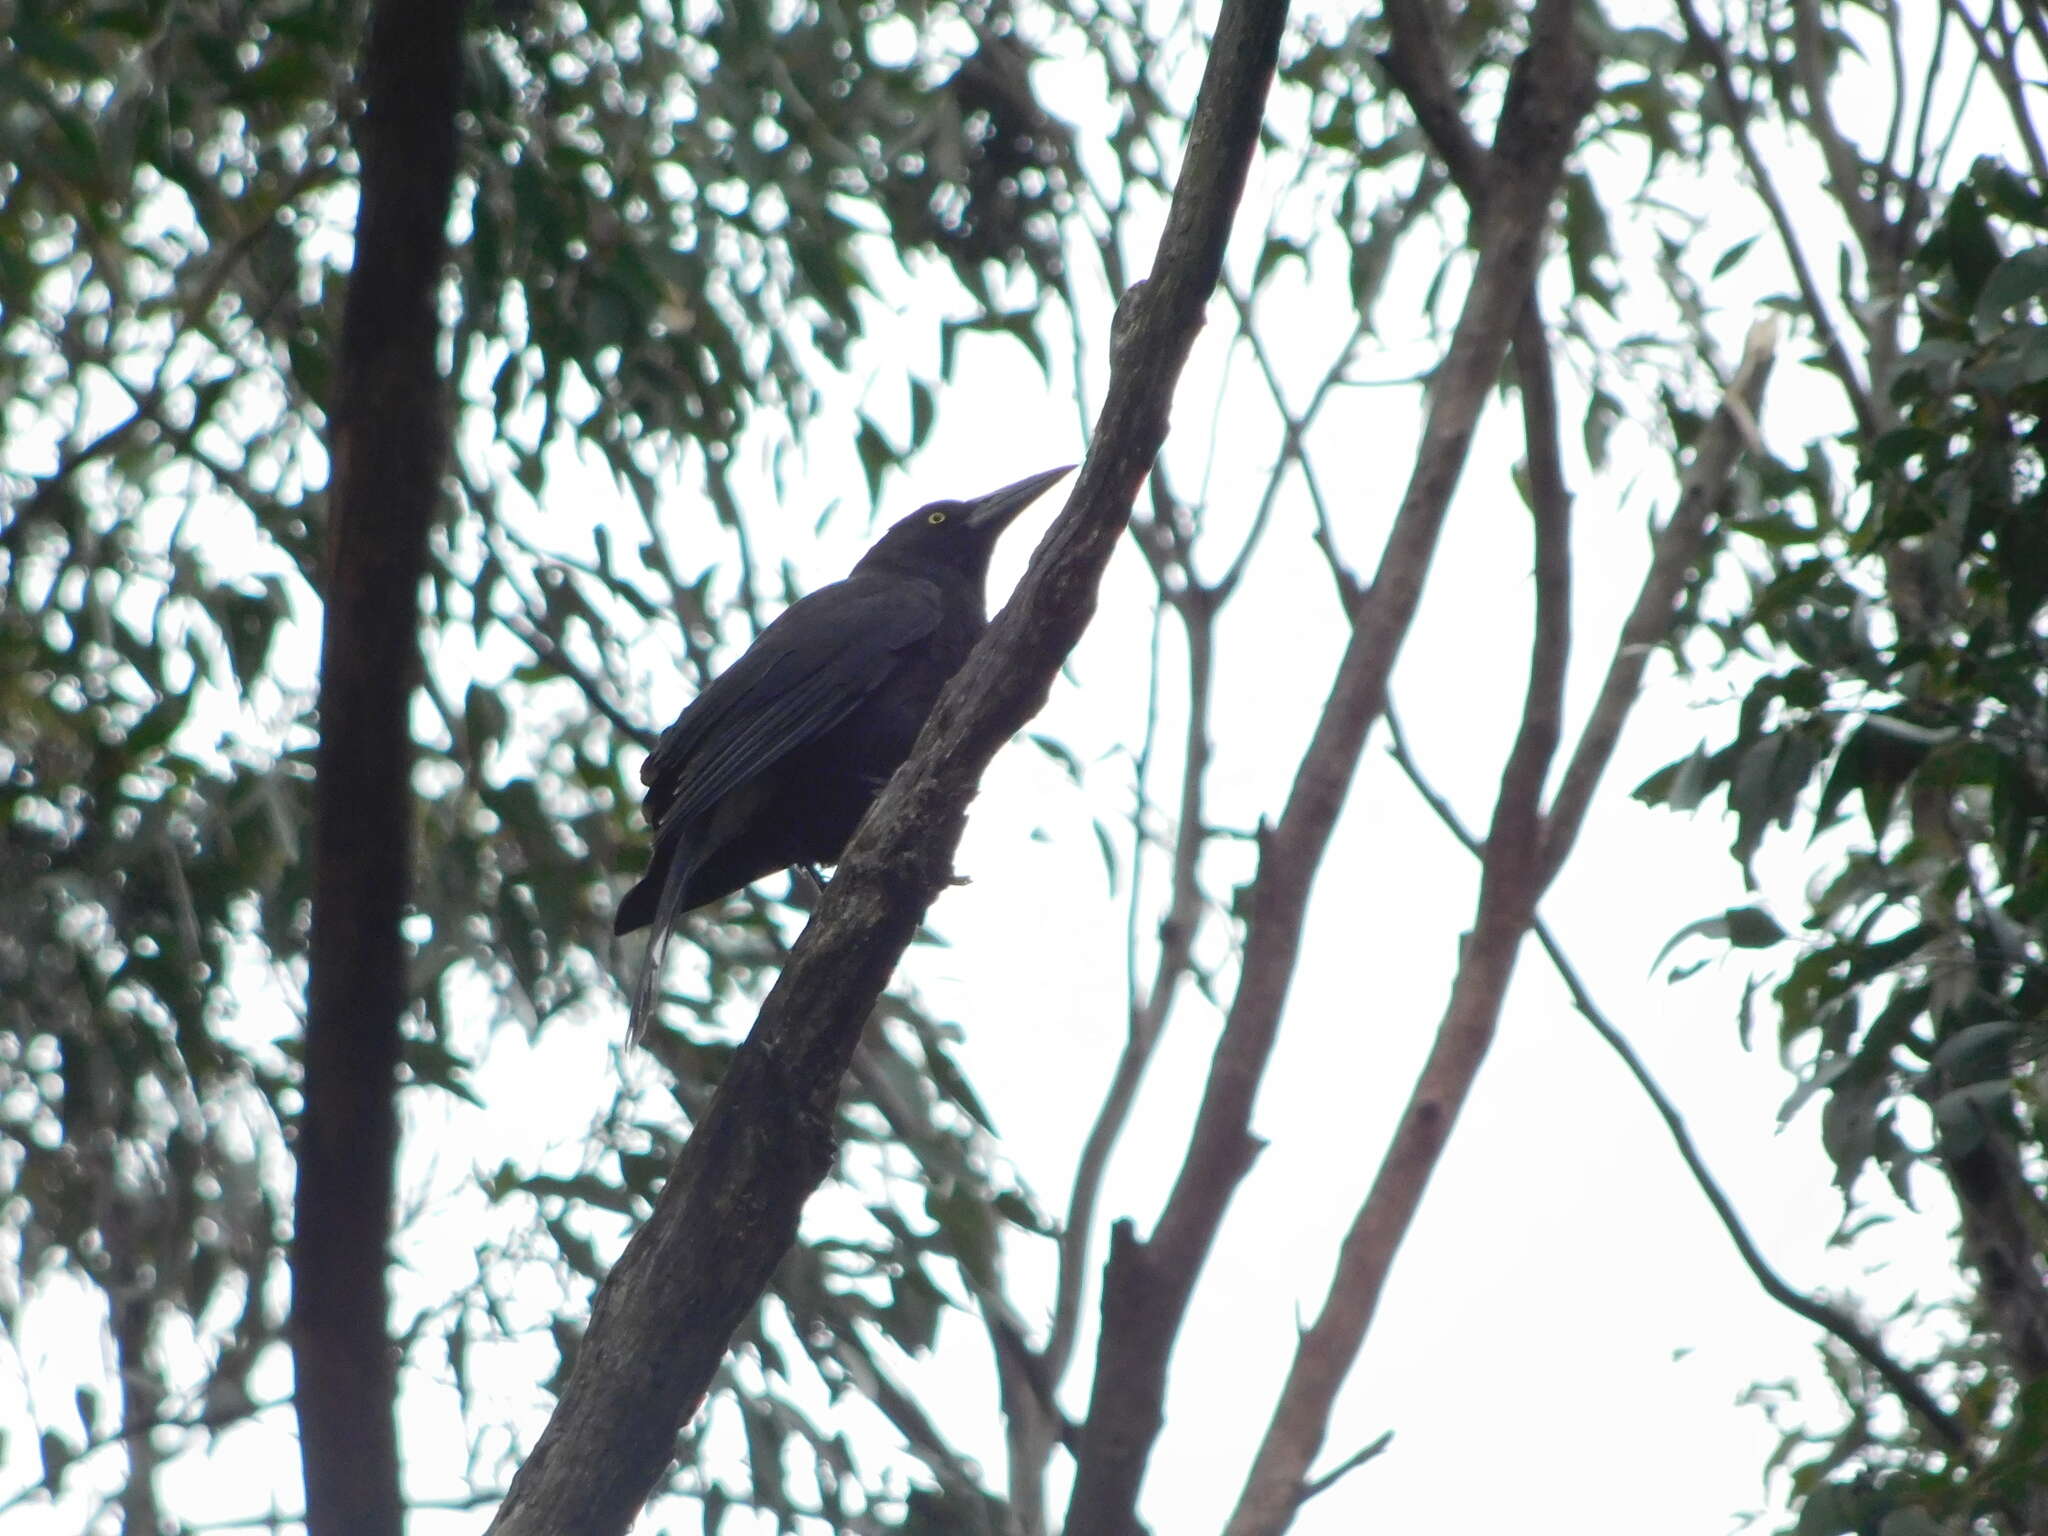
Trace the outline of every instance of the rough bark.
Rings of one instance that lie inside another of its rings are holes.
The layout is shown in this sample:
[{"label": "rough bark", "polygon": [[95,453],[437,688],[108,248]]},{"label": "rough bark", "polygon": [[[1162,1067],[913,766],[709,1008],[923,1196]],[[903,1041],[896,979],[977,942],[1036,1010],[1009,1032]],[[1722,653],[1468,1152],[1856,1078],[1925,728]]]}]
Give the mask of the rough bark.
[{"label": "rough bark", "polygon": [[292,1327],[308,1527],[313,1536],[396,1536],[404,1524],[395,1425],[396,1349],[388,1336],[386,1276],[398,1130],[395,1101],[401,1017],[410,1000],[406,943],[400,932],[413,858],[410,701],[419,672],[419,589],[447,451],[448,424],[437,366],[437,301],[455,168],[462,8],[452,0],[381,0],[371,20],[362,75],[364,110],[357,131],[362,170],[355,256],[345,305],[329,437],[331,463],[321,676],[303,1111],[298,1124]]},{"label": "rough bark", "polygon": [[623,1533],[671,1462],[678,1431],[702,1400],[735,1330],[794,1238],[803,1203],[830,1167],[840,1084],[865,1020],[929,903],[947,883],[966,808],[993,753],[1042,705],[1059,666],[1091,617],[1098,580],[1165,436],[1172,391],[1219,275],[1230,225],[1256,143],[1285,15],[1284,0],[1228,0],[1220,17],[1171,211],[1150,278],[1125,299],[1107,399],[1070,504],[1046,536],[1017,592],[936,706],[914,752],[867,817],[652,1212],[602,1286],[567,1388],[489,1530],[499,1536]]}]

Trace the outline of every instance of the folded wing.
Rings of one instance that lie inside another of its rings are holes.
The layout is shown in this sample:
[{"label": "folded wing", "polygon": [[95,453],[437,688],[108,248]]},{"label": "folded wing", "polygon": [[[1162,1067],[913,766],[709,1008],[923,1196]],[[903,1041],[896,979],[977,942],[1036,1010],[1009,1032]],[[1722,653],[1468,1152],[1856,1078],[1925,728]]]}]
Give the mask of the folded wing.
[{"label": "folded wing", "polygon": [[795,748],[836,727],[889,678],[903,650],[936,630],[942,604],[937,586],[915,577],[852,577],[800,600],[770,625],[744,655],[704,689],[663,736],[642,766],[646,817],[661,832],[685,824]]}]

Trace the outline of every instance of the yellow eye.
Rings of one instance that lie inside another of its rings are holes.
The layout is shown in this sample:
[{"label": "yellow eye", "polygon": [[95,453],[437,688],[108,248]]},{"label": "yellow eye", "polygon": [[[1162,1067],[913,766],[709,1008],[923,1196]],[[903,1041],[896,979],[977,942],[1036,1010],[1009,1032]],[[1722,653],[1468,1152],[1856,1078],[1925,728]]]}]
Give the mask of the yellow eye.
[{"label": "yellow eye", "polygon": [[927,522],[935,526],[947,522],[947,515],[944,511],[934,510],[928,514]]}]

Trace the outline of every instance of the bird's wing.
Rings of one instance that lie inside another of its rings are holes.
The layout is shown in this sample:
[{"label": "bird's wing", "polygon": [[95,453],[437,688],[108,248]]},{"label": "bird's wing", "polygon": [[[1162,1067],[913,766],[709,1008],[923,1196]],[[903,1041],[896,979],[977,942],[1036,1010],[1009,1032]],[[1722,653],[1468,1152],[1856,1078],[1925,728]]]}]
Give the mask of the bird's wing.
[{"label": "bird's wing", "polygon": [[657,743],[641,768],[647,820],[662,829],[695,816],[797,746],[835,727],[891,675],[904,648],[934,632],[940,620],[941,600],[936,585],[895,575],[889,579],[851,578],[804,597],[771,624],[741,658],[707,685]]}]

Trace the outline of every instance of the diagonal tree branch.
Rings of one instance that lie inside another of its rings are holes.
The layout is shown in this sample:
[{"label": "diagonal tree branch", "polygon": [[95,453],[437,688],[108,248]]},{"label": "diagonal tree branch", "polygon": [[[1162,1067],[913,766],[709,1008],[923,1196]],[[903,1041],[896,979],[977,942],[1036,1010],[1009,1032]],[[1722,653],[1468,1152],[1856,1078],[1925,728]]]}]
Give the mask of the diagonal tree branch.
[{"label": "diagonal tree branch", "polygon": [[1513,348],[1522,394],[1534,543],[1536,598],[1529,678],[1521,722],[1505,767],[1488,842],[1476,921],[1465,941],[1447,1009],[1424,1068],[1365,1201],[1345,1239],[1324,1306],[1302,1337],[1226,1536],[1278,1536],[1290,1526],[1311,1485],[1307,1474],[1323,1443],[1337,1393],[1355,1363],[1402,1241],[1492,1038],[1514,960],[1544,877],[1538,829],[1543,786],[1560,737],[1564,681],[1570,641],[1569,497],[1559,456],[1557,405],[1545,330],[1534,306],[1522,308]]},{"label": "diagonal tree branch", "polygon": [[1189,656],[1188,693],[1181,792],[1172,858],[1169,905],[1161,924],[1161,947],[1149,987],[1130,1009],[1126,1037],[1101,1108],[1089,1130],[1075,1173],[1073,1195],[1060,1244],[1060,1260],[1052,1329],[1043,1354],[1046,1377],[1056,1384],[1067,1372],[1078,1333],[1085,1277],[1083,1267],[1094,1228],[1095,1212],[1107,1169],[1190,962],[1203,904],[1197,864],[1208,832],[1204,822],[1203,795],[1210,752],[1215,600],[1213,589],[1190,587],[1173,601],[1182,616]]},{"label": "diagonal tree branch", "polygon": [[1286,13],[1285,0],[1226,0],[1198,98],[1183,166],[1150,280],[1130,295],[1095,440],[1068,507],[1046,535],[1017,591],[935,707],[914,752],[868,815],[648,1219],[606,1279],[563,1397],[489,1529],[503,1536],[623,1533],[670,1462],[678,1429],[702,1400],[732,1335],[795,1236],[802,1204],[832,1164],[839,1086],[865,1020],[929,903],[947,883],[967,804],[989,759],[1042,703],[1059,666],[1090,618],[1097,582],[1165,435],[1172,392],[1211,295],[1258,136]]},{"label": "diagonal tree branch", "polygon": [[1488,155],[1463,119],[1460,100],[1451,82],[1442,47],[1440,18],[1433,0],[1387,0],[1385,14],[1390,33],[1390,46],[1376,57],[1382,68],[1393,81],[1459,189],[1475,207],[1484,196],[1489,180]]},{"label": "diagonal tree branch", "polygon": [[[1952,11],[1967,32],[1980,60],[1984,63],[2006,103],[2011,119],[2037,181],[2048,181],[2048,154],[2044,149],[2025,99],[2029,82],[2020,70],[2015,37],[2008,28],[2000,27],[1995,38],[2005,46],[1995,46],[1992,23],[1978,21],[1960,0],[1942,0],[1945,11]],[[2040,18],[2032,17],[2037,43],[2041,42]],[[1993,21],[2001,19],[1999,6],[1992,7]],[[2043,44],[2044,55],[2048,55],[2048,44]],[[2021,15],[2030,14],[2023,5]]]},{"label": "diagonal tree branch", "polygon": [[1803,306],[1815,326],[1828,369],[1836,376],[1857,418],[1859,430],[1867,441],[1880,431],[1880,415],[1866,384],[1858,373],[1821,294],[1789,212],[1749,132],[1749,105],[1738,92],[1726,43],[1719,34],[1707,28],[1692,0],[1675,0],[1690,43],[1709,58],[1729,130],[1759,197],[1767,208],[1800,291]]},{"label": "diagonal tree branch", "polygon": [[[1494,1035],[1520,943],[1535,919],[1536,903],[1566,856],[1583,818],[1583,805],[1544,817],[1541,794],[1559,739],[1569,600],[1568,501],[1558,449],[1558,415],[1547,343],[1533,303],[1522,310],[1514,346],[1523,399],[1531,503],[1536,525],[1536,622],[1527,704],[1481,856],[1483,869],[1477,916],[1464,945],[1444,1018],[1370,1191],[1344,1241],[1324,1309],[1302,1339],[1228,1536],[1276,1536],[1290,1524],[1338,1390],[1357,1357],[1397,1253]],[[1724,454],[1694,461],[1694,516],[1675,516],[1663,531],[1616,661],[1564,781],[1566,789],[1587,793],[1606,763],[1640,682],[1641,654],[1667,630],[1681,577],[1700,549],[1707,516],[1732,465],[1755,397],[1732,389],[1722,411],[1731,441]],[[1767,330],[1752,336],[1739,385],[1759,391],[1769,358]]]},{"label": "diagonal tree branch", "polygon": [[1233,1192],[1258,1150],[1249,1128],[1252,1105],[1275,1039],[1297,958],[1308,893],[1413,615],[1480,410],[1499,369],[1536,266],[1562,164],[1592,95],[1592,68],[1573,30],[1568,0],[1544,0],[1536,12],[1533,41],[1514,75],[1496,136],[1489,193],[1476,223],[1480,255],[1460,321],[1436,380],[1413,474],[1327,702],[1278,824],[1263,834],[1238,990],[1230,1007],[1183,1165],[1152,1238],[1140,1243],[1128,1221],[1115,1227],[1102,1307],[1102,1339],[1068,1518],[1067,1536],[1126,1536],[1136,1528],[1136,1503],[1147,1461],[1162,1423],[1166,1368],[1193,1290]]},{"label": "diagonal tree branch", "polygon": [[[1778,1274],[1756,1246],[1739,1214],[1700,1154],[1679,1111],[1622,1032],[1601,1009],[1548,924],[1539,914],[1533,921],[1533,931],[1582,1016],[1617,1055],[1664,1122],[1685,1165],[1759,1286],[1775,1301],[1837,1338],[1858,1356],[1954,1451],[1968,1454],[1964,1432],[1914,1374],[1887,1353],[1880,1342],[1847,1315],[1823,1301],[1796,1290]],[[1391,710],[1388,716],[1392,757],[1420,796],[1466,851],[1483,859],[1484,847],[1422,773]]]},{"label": "diagonal tree branch", "polygon": [[1762,452],[1756,425],[1778,335],[1775,319],[1765,318],[1752,327],[1740,365],[1682,477],[1679,500],[1673,514],[1655,538],[1650,568],[1619,634],[1605,677],[1542,826],[1548,884],[1569,853],[1638,695],[1648,658],[1669,634],[1674,606],[1690,571],[1702,555],[1709,525],[1744,449]]}]

